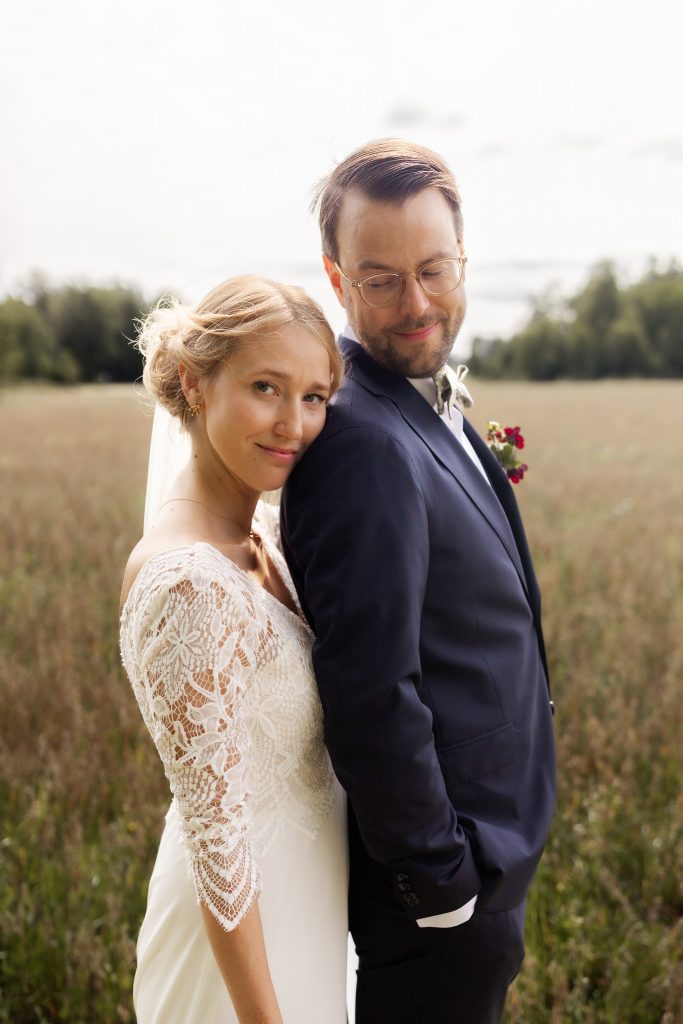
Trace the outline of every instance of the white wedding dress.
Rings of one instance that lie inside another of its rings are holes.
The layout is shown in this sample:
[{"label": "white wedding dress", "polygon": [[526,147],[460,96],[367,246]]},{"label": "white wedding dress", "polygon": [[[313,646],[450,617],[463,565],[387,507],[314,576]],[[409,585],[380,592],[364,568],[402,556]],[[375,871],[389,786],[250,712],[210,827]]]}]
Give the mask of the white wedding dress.
[{"label": "white wedding dress", "polygon": [[[311,666],[312,633],[301,615],[293,613],[213,546],[200,542],[153,556],[143,565],[121,613],[121,654],[144,719],[158,749],[173,796],[149,888],[147,910],[139,937],[134,996],[138,1024],[229,1024],[238,1020],[210,947],[198,904],[198,897],[227,929],[235,926],[258,898],[270,970],[285,1024],[346,1024],[347,892],[348,875],[344,796],[333,774],[322,740],[322,714]],[[254,525],[295,602],[296,596],[278,544],[275,509],[259,504]]]}]

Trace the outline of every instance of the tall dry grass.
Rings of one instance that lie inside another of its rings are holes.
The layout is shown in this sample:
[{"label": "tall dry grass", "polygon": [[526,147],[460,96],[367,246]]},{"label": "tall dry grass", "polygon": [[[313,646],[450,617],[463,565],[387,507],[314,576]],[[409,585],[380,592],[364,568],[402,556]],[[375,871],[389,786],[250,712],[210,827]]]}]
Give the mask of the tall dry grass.
[{"label": "tall dry grass", "polygon": [[0,961],[0,1021],[132,1022],[130,991],[134,967],[134,942],[166,798],[165,787],[119,663],[117,644],[117,607],[122,570],[139,525],[144,492],[146,448],[150,422],[129,388],[91,388],[3,392],[0,401],[2,491],[0,498],[0,680],[2,728],[0,751],[0,817],[3,835],[0,892],[3,955]]},{"label": "tall dry grass", "polygon": [[527,964],[509,1004],[510,1020],[527,1024],[604,1024],[683,1022],[683,388],[680,383],[610,383],[486,386],[476,408],[525,426],[530,472],[518,489],[545,599],[545,624],[557,709],[559,806],[555,827],[529,905]]},{"label": "tall dry grass", "polygon": [[[545,623],[556,699],[560,794],[557,821],[529,902],[527,963],[508,1001],[509,1024],[675,1024],[683,1021],[683,698],[683,387],[676,382],[538,385],[479,383],[475,389],[477,426],[492,418],[524,428],[529,474],[518,488],[545,598]],[[0,766],[0,1023],[133,1021],[130,991],[134,966],[134,944],[167,799],[165,782],[119,664],[116,633],[119,578],[141,521],[150,420],[129,388],[91,387],[65,390],[35,389],[0,393]]]}]

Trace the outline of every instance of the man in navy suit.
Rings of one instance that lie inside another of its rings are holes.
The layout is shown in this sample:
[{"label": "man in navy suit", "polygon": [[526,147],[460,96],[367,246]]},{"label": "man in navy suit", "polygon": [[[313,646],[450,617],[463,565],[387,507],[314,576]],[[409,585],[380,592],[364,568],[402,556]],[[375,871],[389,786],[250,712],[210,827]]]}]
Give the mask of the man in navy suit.
[{"label": "man in navy suit", "polygon": [[359,956],[356,1024],[491,1024],[500,1020],[508,987],[523,962],[524,900],[547,836],[554,805],[554,747],[538,588],[512,487],[498,463],[455,405],[441,406],[433,380],[447,361],[466,310],[461,200],[450,170],[434,152],[399,140],[381,140],[350,154],[322,185],[319,200],[325,269],[349,322],[340,341],[347,363],[347,380],[329,407],[326,427],[289,479],[283,498],[282,529],[285,552],[304,609],[315,632],[314,665],[325,716],[325,735],[334,768],[348,795],[351,868],[350,925]]}]

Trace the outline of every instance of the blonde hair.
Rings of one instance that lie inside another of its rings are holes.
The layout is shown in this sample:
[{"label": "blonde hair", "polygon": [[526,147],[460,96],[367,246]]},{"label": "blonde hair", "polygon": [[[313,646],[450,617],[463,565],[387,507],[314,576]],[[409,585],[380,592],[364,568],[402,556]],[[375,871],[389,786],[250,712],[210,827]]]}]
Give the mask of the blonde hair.
[{"label": "blonde hair", "polygon": [[343,361],[335,342],[333,333],[319,305],[300,288],[271,281],[256,275],[243,275],[222,282],[193,308],[173,299],[158,305],[142,322],[136,344],[145,358],[143,381],[150,394],[186,427],[191,419],[190,410],[181,385],[178,366],[182,363],[190,373],[200,379],[210,378],[232,354],[243,339],[274,332],[287,325],[295,324],[320,341],[328,352],[331,370],[330,393],[334,393],[342,379]]}]

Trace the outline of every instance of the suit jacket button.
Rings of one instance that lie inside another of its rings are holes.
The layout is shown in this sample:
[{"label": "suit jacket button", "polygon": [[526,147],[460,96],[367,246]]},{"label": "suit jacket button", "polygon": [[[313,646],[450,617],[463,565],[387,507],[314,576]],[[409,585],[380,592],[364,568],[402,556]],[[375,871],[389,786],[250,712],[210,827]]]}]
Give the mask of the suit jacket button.
[{"label": "suit jacket button", "polygon": [[417,906],[420,902],[419,898],[412,892],[405,895],[404,899],[407,905],[412,907]]},{"label": "suit jacket button", "polygon": [[411,891],[410,883],[403,881],[398,881],[397,886],[398,890],[405,893]]},{"label": "suit jacket button", "polygon": [[405,874],[401,873],[396,876],[396,878],[397,882],[401,883],[402,882],[408,882],[409,880],[409,876]]}]

